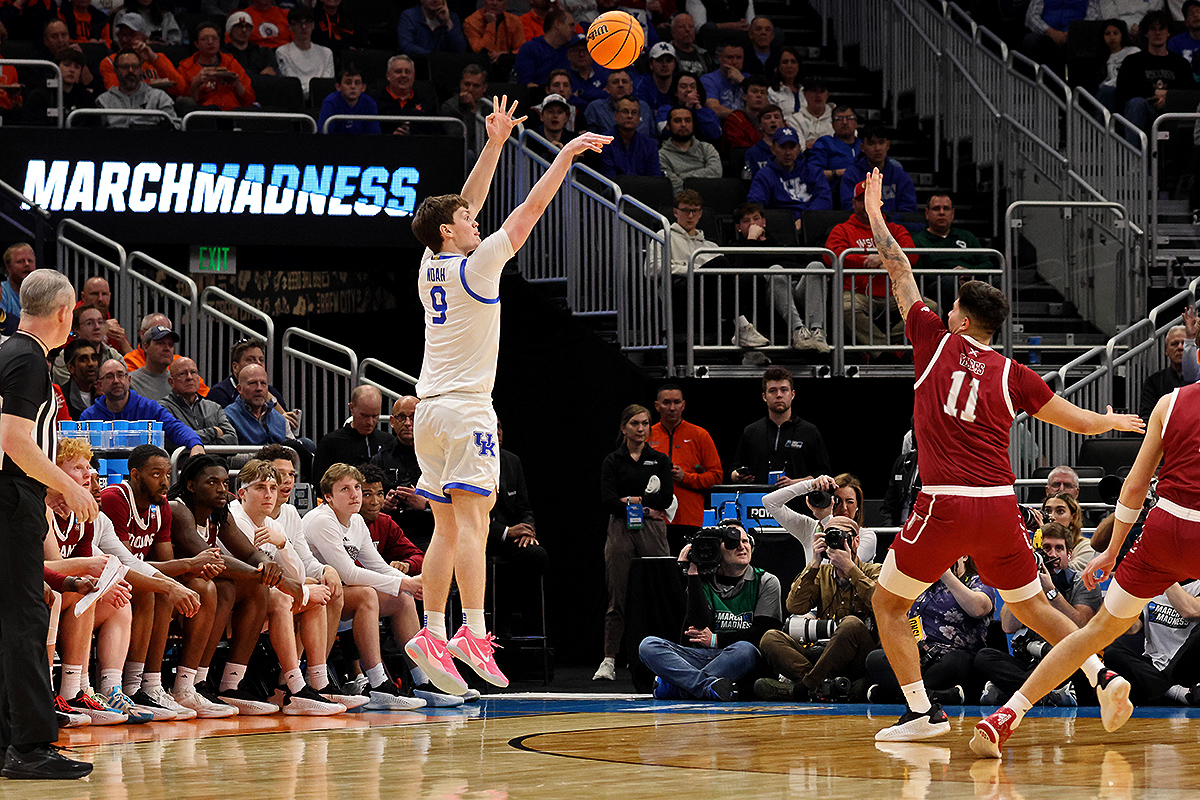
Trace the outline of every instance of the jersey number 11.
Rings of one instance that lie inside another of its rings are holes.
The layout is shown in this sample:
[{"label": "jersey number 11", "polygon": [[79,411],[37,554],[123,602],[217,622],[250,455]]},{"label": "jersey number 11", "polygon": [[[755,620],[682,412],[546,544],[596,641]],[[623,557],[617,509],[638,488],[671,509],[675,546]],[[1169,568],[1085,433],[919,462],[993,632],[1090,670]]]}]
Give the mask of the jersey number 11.
[{"label": "jersey number 11", "polygon": [[972,422],[976,420],[975,411],[978,398],[980,383],[978,378],[972,377],[969,391],[965,405],[960,413],[957,409],[959,396],[967,375],[965,371],[960,370],[952,372],[952,380],[943,409],[945,413],[953,417],[958,416],[963,422]]}]

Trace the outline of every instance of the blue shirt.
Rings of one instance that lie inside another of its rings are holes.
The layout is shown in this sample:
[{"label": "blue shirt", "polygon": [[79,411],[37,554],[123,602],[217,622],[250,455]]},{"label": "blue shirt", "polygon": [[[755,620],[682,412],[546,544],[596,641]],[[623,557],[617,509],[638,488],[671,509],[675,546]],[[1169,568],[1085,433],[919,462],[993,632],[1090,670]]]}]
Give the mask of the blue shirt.
[{"label": "blue shirt", "polygon": [[11,287],[10,281],[6,279],[0,285],[1,296],[0,297],[0,308],[4,313],[4,319],[0,324],[0,333],[7,336],[15,334],[20,318],[20,306],[19,293]]},{"label": "blue shirt", "polygon": [[824,170],[843,170],[849,168],[861,153],[861,140],[856,137],[853,145],[849,145],[832,135],[825,135],[818,138],[808,153],[808,157],[812,159]]},{"label": "blue shirt", "polygon": [[608,70],[596,64],[592,64],[593,73],[589,78],[585,79],[577,72],[572,69],[568,69],[573,91],[582,101],[584,105],[598,99],[606,99],[608,95],[606,90]]},{"label": "blue shirt", "polygon": [[[318,131],[323,131],[326,120],[334,115],[377,115],[378,109],[375,100],[364,92],[354,106],[350,106],[338,91],[334,91],[326,97],[322,103],[318,124]],[[380,124],[376,121],[359,121],[337,121],[330,128],[329,133],[380,134]]]},{"label": "blue shirt", "polygon": [[406,10],[401,14],[397,28],[399,52],[411,55],[426,56],[434,52],[463,52],[467,50],[467,45],[460,19],[456,13],[450,12],[451,28],[448,32],[444,25],[432,30],[425,23],[423,8],[418,6]]},{"label": "blue shirt", "polygon": [[745,166],[749,169],[752,179],[773,157],[770,148],[765,140],[761,140],[745,150]]},{"label": "blue shirt", "polygon": [[672,97],[669,92],[665,93],[658,91],[653,76],[647,75],[641,77],[634,91],[635,97],[646,102],[653,110],[665,105],[669,106],[672,102]]},{"label": "blue shirt", "polygon": [[268,400],[268,406],[261,419],[256,418],[240,395],[225,408],[228,419],[234,426],[241,444],[252,445],[263,445],[271,443],[285,444],[291,437],[288,423],[281,413],[275,412],[275,403]]},{"label": "blue shirt", "polygon": [[1177,53],[1190,62],[1194,54],[1200,50],[1200,40],[1193,38],[1189,32],[1185,31],[1172,37],[1167,44],[1167,48],[1169,52]]},{"label": "blue shirt", "polygon": [[[732,110],[739,110],[744,108],[744,99],[741,84],[732,83],[721,69],[702,75],[701,81],[708,99],[715,99],[722,105]],[[743,79],[749,77],[748,73],[743,72]]]},{"label": "blue shirt", "polygon": [[828,210],[832,208],[832,194],[829,183],[818,165],[806,157],[800,157],[792,170],[785,172],[780,164],[773,159],[760,170],[753,180],[747,196],[748,201],[757,203],[766,208],[792,211],[795,218],[799,220],[804,210]]},{"label": "blue shirt", "polygon": [[607,130],[607,135],[613,136],[614,140],[602,150],[601,173],[611,178],[621,175],[654,176],[663,177],[659,159],[657,142],[652,138],[637,131],[627,148],[615,128]]},{"label": "blue shirt", "polygon": [[105,421],[119,420],[130,421],[158,421],[162,423],[165,437],[178,445],[190,448],[202,444],[195,431],[179,420],[158,403],[142,396],[131,388],[126,405],[119,414],[115,414],[107,407],[104,396],[97,397],[94,403],[80,414],[80,421],[98,420]]},{"label": "blue shirt", "polygon": [[[604,99],[590,102],[586,108],[585,116],[590,131],[609,131],[616,127],[615,109],[610,97],[606,94]],[[654,138],[654,130],[651,125],[653,117],[651,109],[644,100],[638,100],[641,116],[637,131],[649,137]]]},{"label": "blue shirt", "polygon": [[556,69],[569,69],[569,63],[567,55],[568,46],[555,48],[547,43],[544,36],[540,36],[523,43],[516,56],[514,71],[517,83],[523,85],[535,84],[541,87],[548,83],[550,72]]},{"label": "blue shirt", "polygon": [[[883,182],[882,191],[882,208],[885,213],[904,212],[914,212],[918,210],[917,198],[913,181],[901,165],[893,159],[886,158],[882,171]],[[840,185],[841,208],[853,209],[853,192],[857,184],[863,181],[871,168],[867,163],[865,156],[860,156],[843,174]]]}]

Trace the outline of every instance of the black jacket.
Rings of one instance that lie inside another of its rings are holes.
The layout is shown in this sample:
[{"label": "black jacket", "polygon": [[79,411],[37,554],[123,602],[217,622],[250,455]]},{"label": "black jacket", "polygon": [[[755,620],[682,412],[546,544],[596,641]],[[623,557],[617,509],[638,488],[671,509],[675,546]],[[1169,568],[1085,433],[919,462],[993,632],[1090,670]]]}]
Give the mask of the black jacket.
[{"label": "black jacket", "polygon": [[319,479],[332,464],[344,463],[354,466],[367,463],[376,455],[382,452],[393,436],[377,428],[365,436],[356,431],[351,425],[348,424],[327,434],[320,439],[313,462],[313,475]]},{"label": "black jacket", "polygon": [[529,499],[522,463],[519,457],[501,447],[499,451],[500,461],[499,492],[491,512],[489,539],[493,547],[500,544],[506,528],[519,524],[524,523],[536,528],[534,517]]},{"label": "black jacket", "polygon": [[829,458],[821,434],[815,426],[793,414],[792,418],[777,427],[767,416],[745,427],[730,469],[743,474],[753,474],[755,483],[766,484],[769,472],[782,470],[787,477],[794,479],[831,473]]},{"label": "black jacket", "polygon": [[[627,506],[620,499],[629,496],[641,496],[643,506],[663,511],[669,506],[673,498],[672,464],[669,457],[647,446],[643,448],[640,460],[634,461],[623,441],[616,451],[608,455],[602,465],[601,480],[601,499],[604,510],[619,520],[624,520]],[[646,492],[647,483],[652,475],[659,476],[660,486],[658,491],[650,494]]]},{"label": "black jacket", "polygon": [[400,486],[414,487],[421,474],[413,446],[403,445],[398,438],[392,437],[390,443],[385,445],[381,451],[371,457],[370,463],[382,468],[385,473],[385,489],[390,490]]}]

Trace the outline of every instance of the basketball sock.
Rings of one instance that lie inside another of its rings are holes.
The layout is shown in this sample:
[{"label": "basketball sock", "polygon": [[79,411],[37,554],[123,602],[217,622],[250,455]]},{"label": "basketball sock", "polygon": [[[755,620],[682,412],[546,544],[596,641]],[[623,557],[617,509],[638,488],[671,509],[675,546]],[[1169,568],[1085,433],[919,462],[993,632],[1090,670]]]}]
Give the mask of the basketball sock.
[{"label": "basketball sock", "polygon": [[142,686],[145,690],[150,691],[155,689],[162,688],[162,684],[161,671],[143,673]]},{"label": "basketball sock", "polygon": [[309,664],[308,669],[308,676],[310,685],[315,689],[319,691],[325,689],[329,684],[327,663],[318,665]]},{"label": "basketball sock", "polygon": [[922,679],[901,687],[903,693],[907,704],[910,710],[917,713],[927,713],[932,708]]},{"label": "basketball sock", "polygon": [[1015,730],[1019,725],[1023,719],[1024,715],[1032,708],[1032,703],[1018,690],[1012,697],[1006,705],[1015,714],[1013,722],[1011,724],[1011,729]]},{"label": "basketball sock", "polygon": [[177,668],[173,694],[178,694],[182,692],[186,692],[194,688],[197,676],[197,670],[181,666]]},{"label": "basketball sock", "polygon": [[425,614],[425,627],[433,637],[441,641],[446,641],[447,637],[446,624],[444,612],[433,612],[427,611]]},{"label": "basketball sock", "polygon": [[1083,663],[1082,668],[1085,675],[1094,689],[1098,686],[1099,673],[1106,667],[1097,655],[1093,654]]},{"label": "basketball sock", "polygon": [[483,609],[464,609],[463,614],[464,618],[464,622],[474,637],[481,638],[485,638],[487,634],[486,624]]},{"label": "basketball sock", "polygon": [[82,673],[83,669],[82,665],[68,665],[64,664],[62,668],[62,674],[60,694],[65,698],[72,699],[76,697],[82,689],[82,684],[83,678]]},{"label": "basketball sock", "polygon": [[122,680],[122,673],[120,669],[102,669],[100,672],[100,692],[107,697],[114,688],[120,688]]},{"label": "basketball sock", "polygon": [[203,683],[207,681],[208,678],[209,666],[199,666],[196,671],[196,683]]},{"label": "basketball sock", "polygon": [[1190,705],[1189,697],[1191,690],[1187,687],[1179,685],[1174,685],[1169,688],[1166,693],[1167,698],[1181,705]]},{"label": "basketball sock", "polygon": [[421,686],[429,682],[427,675],[422,671],[420,667],[414,665],[410,667],[410,672],[414,686]]},{"label": "basketball sock", "polygon": [[220,683],[220,692],[236,690],[245,674],[246,670],[246,666],[232,663],[227,663]]},{"label": "basketball sock", "polygon": [[305,685],[305,680],[299,667],[286,672],[281,676],[283,681],[292,693],[296,693],[303,689]]},{"label": "basketball sock", "polygon": [[370,687],[376,687],[386,683],[388,679],[386,671],[382,663],[367,668],[366,673]]},{"label": "basketball sock", "polygon": [[124,667],[123,688],[124,693],[131,696],[136,693],[141,689],[144,667],[144,663],[134,662],[126,662]]}]

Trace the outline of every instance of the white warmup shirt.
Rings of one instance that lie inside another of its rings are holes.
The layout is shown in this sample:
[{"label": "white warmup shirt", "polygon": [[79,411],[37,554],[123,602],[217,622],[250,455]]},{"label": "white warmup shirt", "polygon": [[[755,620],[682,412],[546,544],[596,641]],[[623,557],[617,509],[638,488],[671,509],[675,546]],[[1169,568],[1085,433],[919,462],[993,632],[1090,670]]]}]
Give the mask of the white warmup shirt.
[{"label": "white warmup shirt", "polygon": [[369,585],[386,594],[398,596],[401,590],[402,573],[389,565],[377,552],[365,522],[359,514],[353,515],[349,526],[343,526],[329,505],[324,504],[309,512],[303,519],[305,538],[319,560],[337,570],[343,582],[348,585]]}]

